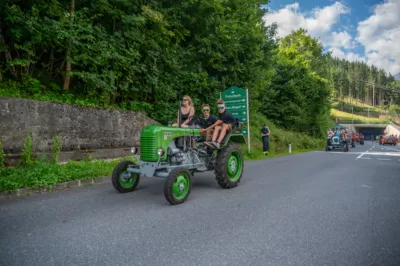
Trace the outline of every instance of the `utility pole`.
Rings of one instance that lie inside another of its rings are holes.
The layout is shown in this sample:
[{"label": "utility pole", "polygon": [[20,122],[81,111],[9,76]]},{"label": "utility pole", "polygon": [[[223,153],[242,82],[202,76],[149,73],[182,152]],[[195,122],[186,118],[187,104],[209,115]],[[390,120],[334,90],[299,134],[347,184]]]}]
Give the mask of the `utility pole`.
[{"label": "utility pole", "polygon": [[354,118],[353,105],[352,108],[352,124],[354,124]]},{"label": "utility pole", "polygon": [[375,84],[373,84],[373,95],[372,102],[372,106],[375,106]]}]

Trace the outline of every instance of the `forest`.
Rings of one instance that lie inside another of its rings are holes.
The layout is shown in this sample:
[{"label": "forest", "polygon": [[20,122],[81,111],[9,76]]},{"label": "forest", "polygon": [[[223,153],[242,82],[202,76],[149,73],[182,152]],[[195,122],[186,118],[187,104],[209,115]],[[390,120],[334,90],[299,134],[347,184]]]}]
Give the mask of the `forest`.
[{"label": "forest", "polygon": [[19,97],[145,112],[151,118],[164,123],[175,118],[179,93],[185,93],[193,98],[198,114],[202,103],[214,104],[220,92],[232,86],[249,89],[251,113],[264,116],[281,128],[304,133],[317,138],[324,136],[330,119],[331,103],[347,98],[358,99],[370,104],[383,106],[392,112],[400,112],[400,83],[382,70],[362,62],[350,62],[334,58],[326,51],[319,40],[311,37],[306,30],[300,29],[283,38],[277,38],[277,25],[264,25],[263,17],[269,10],[261,7],[268,4],[268,0],[189,0],[185,1],[167,0],[102,0],[98,1],[80,0],[6,0],[0,2],[0,96]]}]

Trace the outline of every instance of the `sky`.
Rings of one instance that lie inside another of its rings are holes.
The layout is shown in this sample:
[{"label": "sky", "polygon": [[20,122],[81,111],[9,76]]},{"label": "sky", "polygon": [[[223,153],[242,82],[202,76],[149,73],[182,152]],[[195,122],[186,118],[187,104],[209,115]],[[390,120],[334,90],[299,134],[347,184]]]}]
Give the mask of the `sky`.
[{"label": "sky", "polygon": [[278,36],[283,37],[289,34],[292,30],[296,30],[300,27],[308,30],[308,32],[312,37],[319,38],[326,49],[332,51],[333,56],[351,61],[363,61],[370,65],[374,65],[393,75],[400,73],[400,0],[345,0],[341,1],[335,0],[271,0],[265,7],[269,10],[264,19],[267,25],[277,22],[278,28]]}]

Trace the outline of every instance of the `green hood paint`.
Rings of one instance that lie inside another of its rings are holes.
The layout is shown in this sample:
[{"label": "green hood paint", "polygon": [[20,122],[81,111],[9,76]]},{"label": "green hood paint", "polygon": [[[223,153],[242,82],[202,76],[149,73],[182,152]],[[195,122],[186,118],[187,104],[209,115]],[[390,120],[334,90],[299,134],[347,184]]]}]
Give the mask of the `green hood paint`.
[{"label": "green hood paint", "polygon": [[157,151],[159,148],[163,148],[165,152],[161,160],[162,161],[166,160],[167,156],[167,149],[170,142],[174,139],[178,137],[189,136],[200,136],[200,129],[184,128],[173,127],[154,125],[150,125],[143,128],[141,132],[140,141],[140,157],[141,161],[156,162],[159,160],[159,155],[158,157]]}]

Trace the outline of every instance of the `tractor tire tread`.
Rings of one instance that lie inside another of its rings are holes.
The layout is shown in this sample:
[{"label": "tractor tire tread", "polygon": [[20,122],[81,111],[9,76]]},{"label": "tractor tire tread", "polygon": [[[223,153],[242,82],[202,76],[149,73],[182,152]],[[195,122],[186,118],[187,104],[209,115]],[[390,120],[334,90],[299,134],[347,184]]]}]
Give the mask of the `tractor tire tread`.
[{"label": "tractor tire tread", "polygon": [[119,182],[119,176],[121,169],[122,169],[129,165],[135,165],[134,162],[126,160],[124,161],[122,161],[116,165],[111,176],[112,185],[118,192],[123,193],[133,192],[136,188],[140,181],[140,174],[136,174],[136,182],[132,187],[128,188],[123,188]]},{"label": "tractor tire tread", "polygon": [[[191,192],[193,180],[192,177],[193,176],[190,171],[184,168],[174,168],[169,174],[165,181],[164,186],[164,194],[165,198],[171,205],[175,205],[180,204],[186,201],[189,196]],[[173,197],[172,186],[172,185],[175,181],[176,177],[183,172],[184,172],[189,176],[190,182],[189,186],[189,190],[185,197],[182,199],[178,200]]]},{"label": "tractor tire tread", "polygon": [[[244,159],[242,150],[236,145],[231,142],[223,148],[218,152],[216,160],[215,173],[215,178],[220,186],[225,189],[229,189],[237,187],[240,182],[244,172]],[[238,150],[242,158],[242,171],[238,180],[234,182],[229,179],[227,172],[226,166],[229,155],[232,150]]]}]

